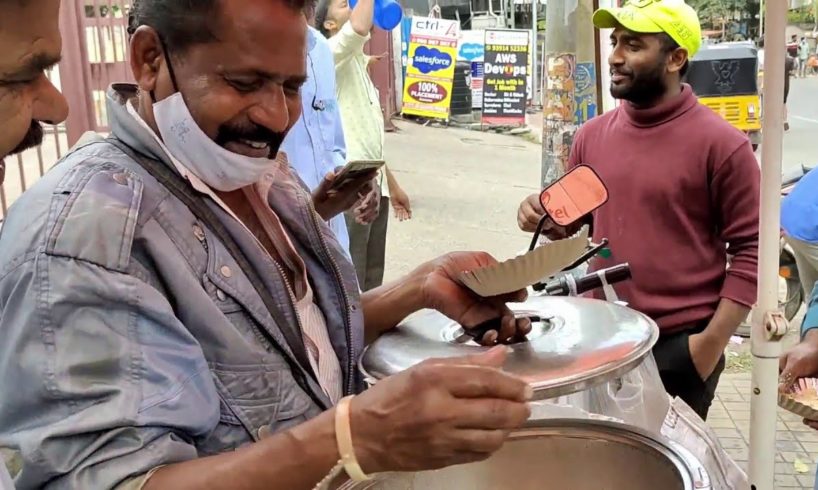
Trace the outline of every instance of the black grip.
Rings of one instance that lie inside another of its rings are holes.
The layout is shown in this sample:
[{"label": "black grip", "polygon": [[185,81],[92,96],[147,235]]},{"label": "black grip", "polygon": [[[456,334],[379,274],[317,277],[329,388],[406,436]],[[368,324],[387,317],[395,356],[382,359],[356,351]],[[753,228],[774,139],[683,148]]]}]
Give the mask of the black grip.
[{"label": "black grip", "polygon": [[[492,330],[498,331],[500,330],[501,318],[498,317],[482,323],[471,328],[463,328],[463,333],[473,338],[476,343],[481,343],[485,334]],[[542,319],[535,315],[527,315],[526,317],[533,323],[542,321]]]},{"label": "black grip", "polygon": [[576,294],[581,294],[603,286],[602,275],[605,279],[608,284],[612,284],[624,281],[631,278],[631,272],[629,264],[623,264],[609,268],[601,270],[583,277],[576,280]]}]

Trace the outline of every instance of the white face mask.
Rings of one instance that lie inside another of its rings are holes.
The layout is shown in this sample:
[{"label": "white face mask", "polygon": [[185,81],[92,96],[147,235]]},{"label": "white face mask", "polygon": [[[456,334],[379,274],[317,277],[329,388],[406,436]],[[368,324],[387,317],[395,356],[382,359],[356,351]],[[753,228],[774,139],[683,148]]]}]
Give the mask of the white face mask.
[{"label": "white face mask", "polygon": [[179,91],[169,97],[153,104],[154,117],[164,144],[173,156],[211,188],[224,192],[230,192],[255,183],[274,165],[274,161],[268,158],[255,158],[233,153],[218,145],[201,130],[191,115]]}]

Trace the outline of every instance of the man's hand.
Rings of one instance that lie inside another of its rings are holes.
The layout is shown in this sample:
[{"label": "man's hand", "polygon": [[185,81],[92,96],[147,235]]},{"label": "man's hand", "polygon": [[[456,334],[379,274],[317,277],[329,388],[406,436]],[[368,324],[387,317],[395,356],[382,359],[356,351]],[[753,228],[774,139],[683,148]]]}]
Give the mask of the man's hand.
[{"label": "man's hand", "polygon": [[400,222],[411,219],[412,213],[410,199],[404,190],[397,185],[394,189],[390,189],[390,201],[394,210],[395,216]]},{"label": "man's hand", "polygon": [[387,53],[381,53],[383,54],[373,56],[369,56],[367,60],[367,67],[371,67],[377,63],[379,61],[385,57],[386,57]]},{"label": "man's hand", "polygon": [[370,192],[360,198],[355,204],[353,210],[353,214],[357,223],[363,225],[371,224],[378,216],[380,211],[380,200],[381,194],[377,179],[373,179]]},{"label": "man's hand", "polygon": [[[546,213],[540,201],[540,194],[532,194],[525,199],[521,204],[518,211],[518,225],[521,230],[527,232],[534,233],[540,221]],[[549,218],[543,223],[542,234],[552,240],[564,239],[576,233],[584,224],[584,220],[580,220],[576,223],[566,227],[558,225]]]},{"label": "man's hand", "polygon": [[439,311],[459,323],[465,328],[474,327],[486,321],[501,317],[501,327],[499,331],[489,331],[481,338],[484,345],[512,342],[514,338],[527,335],[531,329],[531,322],[526,319],[515,319],[512,311],[506,306],[506,302],[518,302],[526,300],[527,292],[523,290],[499,297],[485,298],[479,296],[459,282],[458,275],[462,272],[489,266],[498,263],[490,254],[477,252],[462,252],[448,254],[422,266],[413,273],[424,275],[421,287],[421,295],[424,306]]},{"label": "man's hand", "polygon": [[522,426],[531,413],[527,403],[533,394],[526,382],[500,370],[507,356],[507,347],[498,347],[479,355],[445,360],[429,360],[401,373],[385,379],[352,400],[350,411],[354,450],[363,470],[368,473],[391,471],[420,471],[483,460],[502,447],[510,432]]},{"label": "man's hand", "polygon": [[710,337],[705,331],[701,333],[690,335],[689,340],[689,347],[691,358],[698,374],[703,381],[710,377],[713,373],[723,353],[726,346],[715,339]]},{"label": "man's hand", "polygon": [[523,231],[532,233],[536,231],[537,226],[542,217],[545,215],[545,211],[542,206],[540,200],[540,194],[532,194],[527,197],[520,205],[518,212],[518,226]]},{"label": "man's hand", "polygon": [[810,329],[806,334],[800,343],[796,345],[788,351],[780,358],[779,367],[781,374],[780,378],[781,382],[779,389],[784,392],[791,387],[799,378],[818,376],[818,329]]},{"label": "man's hand", "polygon": [[334,171],[327,174],[312,194],[312,198],[314,206],[319,215],[326,221],[352,208],[362,195],[366,195],[372,190],[373,180],[377,174],[377,170],[373,170],[351,180],[338,189],[331,189],[341,166]]},{"label": "man's hand", "polygon": [[[779,361],[780,378],[779,391],[784,392],[788,391],[795,382],[800,378],[818,376],[818,329],[810,329],[806,334],[800,343],[793,347],[782,356]],[[804,424],[814,429],[818,430],[818,421],[803,419]]]}]

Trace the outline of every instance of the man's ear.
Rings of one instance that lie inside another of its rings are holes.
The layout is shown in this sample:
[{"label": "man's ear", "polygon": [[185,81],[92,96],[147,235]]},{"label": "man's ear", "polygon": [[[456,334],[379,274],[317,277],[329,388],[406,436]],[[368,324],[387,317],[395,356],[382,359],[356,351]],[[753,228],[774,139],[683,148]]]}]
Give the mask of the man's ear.
[{"label": "man's ear", "polygon": [[159,37],[156,31],[151,27],[143,25],[136,29],[131,37],[130,44],[130,64],[133,76],[141,90],[148,92],[155,90],[161,65],[164,61],[164,55]]},{"label": "man's ear", "polygon": [[687,50],[683,48],[678,48],[670,53],[670,61],[668,67],[671,72],[677,72],[681,71],[684,66],[688,61],[689,58]]},{"label": "man's ear", "polygon": [[328,19],[326,20],[325,20],[323,25],[324,29],[330,32],[331,34],[336,29],[337,25],[337,24],[334,20]]}]

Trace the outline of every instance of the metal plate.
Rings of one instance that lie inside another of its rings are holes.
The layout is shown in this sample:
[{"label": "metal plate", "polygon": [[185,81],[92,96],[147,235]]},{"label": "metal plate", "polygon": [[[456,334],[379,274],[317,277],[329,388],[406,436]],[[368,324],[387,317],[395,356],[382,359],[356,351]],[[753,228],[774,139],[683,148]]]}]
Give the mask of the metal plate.
[{"label": "metal plate", "polygon": [[[620,376],[636,367],[650,351],[658,338],[659,330],[655,323],[647,317],[628,308],[599,300],[564,297],[532,297],[524,303],[509,305],[516,315],[534,315],[551,320],[534,325],[528,341],[512,345],[512,351],[504,367],[507,372],[513,373],[528,381],[534,389],[536,399],[547,399],[578,392]],[[454,357],[477,353],[486,349],[471,341],[458,340],[462,331],[461,326],[436,311],[423,311],[408,318],[396,329],[385,334],[367,348],[359,361],[361,370],[370,383],[404,370],[427,359]]]}]

